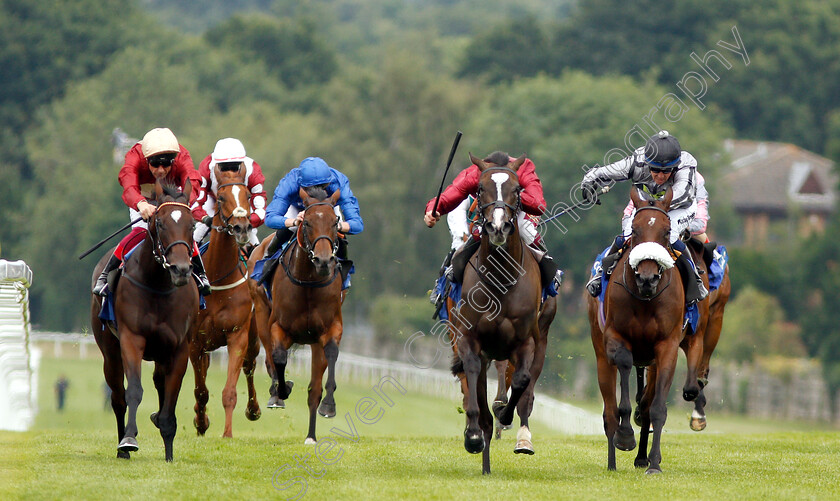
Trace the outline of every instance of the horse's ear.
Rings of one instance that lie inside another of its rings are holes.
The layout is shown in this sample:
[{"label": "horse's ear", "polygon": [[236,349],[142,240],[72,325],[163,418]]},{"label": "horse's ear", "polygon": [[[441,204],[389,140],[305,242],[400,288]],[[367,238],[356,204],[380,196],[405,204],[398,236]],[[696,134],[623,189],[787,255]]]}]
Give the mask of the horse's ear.
[{"label": "horse's ear", "polygon": [[641,195],[639,193],[639,189],[633,184],[630,191],[630,198],[633,203],[634,207],[638,209],[648,204],[646,201],[642,199]]},{"label": "horse's ear", "polygon": [[476,157],[470,152],[469,155],[470,159],[473,164],[477,165],[480,171],[484,171],[487,167],[487,165],[480,159]]},{"label": "horse's ear", "polygon": [[159,203],[163,200],[163,196],[164,192],[162,183],[160,178],[156,178],[155,183],[155,200]]},{"label": "horse's ear", "polygon": [[341,195],[340,189],[336,189],[336,190],[330,198],[329,200],[331,204],[331,205],[335,206],[340,198],[340,193]]},{"label": "horse's ear", "polygon": [[184,196],[186,197],[187,203],[189,203],[191,193],[192,189],[192,183],[190,178],[188,178],[184,186],[183,191]]},{"label": "horse's ear", "polygon": [[669,186],[666,191],[666,193],[663,198],[659,201],[661,210],[668,212],[671,203],[673,199],[673,189]]},{"label": "horse's ear", "polygon": [[508,166],[514,171],[518,171],[518,168],[525,162],[526,158],[526,154],[523,153],[520,157],[516,158],[513,163]]},{"label": "horse's ear", "polygon": [[302,187],[300,188],[299,189],[299,195],[305,207],[308,207],[311,203],[311,198]]}]

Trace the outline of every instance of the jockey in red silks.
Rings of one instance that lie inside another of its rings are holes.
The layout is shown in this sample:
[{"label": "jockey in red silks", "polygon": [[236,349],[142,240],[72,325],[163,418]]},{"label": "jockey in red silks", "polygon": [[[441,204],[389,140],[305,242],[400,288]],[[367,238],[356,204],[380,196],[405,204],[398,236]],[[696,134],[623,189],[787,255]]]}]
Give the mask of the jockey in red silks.
[{"label": "jockey in red silks", "polygon": [[238,171],[244,169],[247,186],[251,195],[251,212],[249,220],[252,227],[249,233],[249,241],[252,246],[258,245],[257,228],[262,225],[266,215],[267,197],[264,186],[265,178],[259,164],[246,154],[244,146],[240,140],[233,138],[224,138],[217,141],[213,152],[201,161],[199,168],[199,173],[201,180],[201,186],[199,195],[192,207],[194,219],[200,221],[196,226],[194,237],[195,242],[200,242],[206,235],[212,224],[212,219],[216,212],[216,197],[219,184],[215,176],[214,168],[218,165],[221,171]]},{"label": "jockey in red silks", "polygon": [[[119,173],[119,181],[123,189],[122,199],[128,207],[131,221],[142,216],[142,220],[134,224],[132,231],[121,240],[99,277],[93,289],[93,293],[102,296],[106,295],[107,274],[118,267],[127,253],[144,240],[148,231],[147,220],[155,214],[156,206],[148,202],[154,196],[154,184],[157,179],[167,178],[183,190],[187,183],[191,184],[190,206],[196,199],[200,188],[199,177],[189,153],[178,141],[174,134],[167,128],[155,128],[146,133],[142,140],[133,146],[126,154],[124,164]],[[210,286],[205,274],[204,269],[197,246],[194,244],[192,263],[195,276],[201,295],[210,294]]]},{"label": "jockey in red silks", "polygon": [[[544,285],[556,276],[559,284],[561,273],[551,257],[547,255],[536,226],[546,207],[541,181],[537,175],[533,161],[527,158],[517,171],[517,176],[522,189],[520,196],[522,209],[518,216],[518,224],[522,240],[534,253],[539,265]],[[481,173],[477,165],[473,164],[459,173],[454,180],[442,193],[439,200],[437,212],[433,215],[435,199],[431,199],[426,205],[424,222],[430,229],[440,220],[441,215],[457,210],[463,210],[467,207],[461,204],[469,197],[476,197]],[[457,283],[462,280],[463,267],[478,247],[480,242],[480,235],[476,229],[472,233],[472,237],[466,239],[466,243],[456,248],[457,235],[465,233],[464,227],[449,228],[453,235],[453,249],[444,262],[444,269],[452,262],[457,263],[452,277]],[[484,158],[484,162],[504,166],[516,159],[503,152],[497,151]],[[447,218],[451,225],[466,225],[466,217]],[[440,302],[440,298],[436,297],[433,292],[432,302]]]}]

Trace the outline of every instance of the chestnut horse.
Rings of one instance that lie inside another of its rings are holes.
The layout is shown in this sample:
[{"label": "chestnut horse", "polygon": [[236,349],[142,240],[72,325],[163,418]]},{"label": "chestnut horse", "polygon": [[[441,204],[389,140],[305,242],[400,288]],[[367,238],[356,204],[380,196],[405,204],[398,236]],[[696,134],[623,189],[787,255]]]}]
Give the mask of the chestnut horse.
[{"label": "chestnut horse", "polygon": [[[176,186],[162,184],[159,179],[156,183],[157,210],[150,220],[146,238],[126,259],[122,278],[118,281],[113,296],[116,322],[103,323],[98,316],[104,299],[92,294],[91,311],[91,325],[97,343],[103,355],[105,379],[111,390],[111,403],[116,417],[119,443],[117,457],[128,459],[132,451],[138,451],[136,414],[143,392],[141,384],[141,361],[146,360],[155,361],[153,380],[158,394],[159,410],[151,415],[151,420],[159,430],[164,442],[166,461],[173,461],[173,442],[177,427],[175,410],[189,355],[189,345],[194,335],[199,307],[199,294],[191,275],[191,257],[193,250],[193,221],[189,205],[190,183],[181,194]],[[109,256],[105,255],[96,266],[92,278],[95,283]],[[127,406],[129,414],[127,425],[124,420]],[[124,388],[124,376],[128,387]]]},{"label": "chestnut horse", "polygon": [[[312,352],[311,379],[308,391],[309,427],[305,444],[316,444],[316,414],[331,418],[335,416],[335,369],[343,327],[341,307],[342,303],[342,282],[337,256],[339,218],[333,210],[341,194],[337,189],[330,198],[321,188],[301,188],[299,193],[305,207],[304,218],[297,231],[296,241],[289,244],[279,259],[281,268],[276,270],[272,279],[272,299],[270,305],[263,287],[250,280],[260,338],[266,350],[266,366],[272,381],[269,407],[284,407],[283,401],[289,397],[293,384],[284,378],[289,350],[293,344],[309,344]],[[262,258],[272,237],[268,237],[256,248],[249,259],[249,275],[257,261]],[[328,368],[326,394],[322,402],[324,372]]]},{"label": "chestnut horse", "polygon": [[[588,299],[591,335],[597,361],[599,387],[604,401],[604,426],[608,444],[608,470],[616,470],[615,448],[628,451],[636,447],[634,432],[631,423],[630,374],[633,366],[647,366],[649,382],[640,401],[641,428],[639,450],[634,463],[637,468],[647,467],[647,473],[661,473],[660,438],[667,415],[666,400],[674,376],[679,346],[683,338],[684,290],[680,276],[669,250],[670,221],[667,212],[674,193],[669,189],[662,200],[652,203],[642,200],[635,186],[631,191],[631,198],[637,208],[633,219],[629,250],[621,256],[607,286],[602,318],[597,298]],[[620,376],[620,403],[616,403],[616,368]],[[651,424],[654,429],[649,455],[647,447]]]},{"label": "chestnut horse", "polygon": [[[457,375],[463,373],[466,380],[465,405],[466,416],[465,449],[471,453],[483,452],[482,474],[490,474],[489,446],[492,439],[494,413],[502,425],[511,425],[514,409],[520,410],[520,417],[529,415],[533,399],[533,387],[539,377],[545,357],[545,340],[539,324],[541,285],[537,260],[520,237],[517,219],[521,207],[520,190],[517,170],[525,161],[524,155],[505,166],[490,164],[470,155],[470,159],[480,169],[478,201],[483,226],[480,247],[470,260],[465,271],[462,288],[464,299],[450,317],[457,350],[452,370]],[[487,368],[491,360],[508,360],[515,369],[510,383],[511,393],[507,403],[495,402],[491,413],[487,401]],[[518,437],[530,438],[526,419]]]},{"label": "chestnut horse", "polygon": [[209,426],[206,410],[209,394],[206,384],[206,379],[210,358],[209,353],[223,346],[227,346],[228,356],[227,380],[222,395],[222,401],[225,411],[224,437],[232,437],[232,415],[237,402],[237,385],[240,369],[245,373],[249,397],[245,412],[246,417],[252,421],[259,419],[261,414],[253,381],[259,346],[256,329],[251,329],[253,306],[247,280],[247,268],[242,249],[249,241],[250,192],[245,182],[245,169],[241,168],[237,171],[221,171],[217,165],[214,170],[217,183],[217,211],[213,219],[209,244],[204,259],[207,274],[213,293],[206,298],[206,309],[199,311],[197,333],[189,353],[195,376],[195,413],[194,424],[199,435],[204,435]]}]

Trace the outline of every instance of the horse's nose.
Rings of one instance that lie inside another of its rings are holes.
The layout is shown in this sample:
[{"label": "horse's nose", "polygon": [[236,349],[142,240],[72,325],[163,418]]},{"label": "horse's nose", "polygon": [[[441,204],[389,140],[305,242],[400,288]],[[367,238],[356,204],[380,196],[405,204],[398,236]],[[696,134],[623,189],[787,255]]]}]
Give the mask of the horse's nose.
[{"label": "horse's nose", "polygon": [[328,271],[330,266],[336,264],[337,260],[335,256],[331,255],[326,259],[317,255],[313,257],[312,261],[314,265],[319,271],[326,270]]},{"label": "horse's nose", "polygon": [[659,284],[661,276],[657,274],[650,275],[636,275],[636,284],[640,292],[645,296],[649,296],[655,293]]},{"label": "horse's nose", "polygon": [[502,233],[506,235],[510,235],[512,233],[513,229],[513,224],[509,221],[505,221],[502,225],[501,229]]}]

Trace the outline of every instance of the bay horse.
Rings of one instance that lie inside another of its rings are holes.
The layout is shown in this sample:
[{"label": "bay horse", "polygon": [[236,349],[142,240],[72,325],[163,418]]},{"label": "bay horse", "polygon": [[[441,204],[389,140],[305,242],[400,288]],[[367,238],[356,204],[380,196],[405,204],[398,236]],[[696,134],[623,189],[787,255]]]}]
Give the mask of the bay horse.
[{"label": "bay horse", "polygon": [[[343,329],[342,310],[342,281],[337,256],[339,219],[334,208],[340,196],[339,189],[330,196],[321,188],[310,187],[299,191],[304,207],[304,218],[297,231],[295,240],[287,246],[280,259],[280,268],[273,275],[270,303],[262,286],[258,286],[253,279],[249,280],[251,287],[260,339],[266,350],[266,366],[272,381],[269,408],[282,408],[292,389],[293,383],[284,379],[289,351],[293,344],[308,344],[311,348],[311,378],[308,390],[309,426],[305,444],[316,444],[316,418],[318,414],[328,418],[334,417],[336,413],[334,394],[336,388],[335,371]],[[271,237],[267,237],[253,252],[249,260],[249,275],[257,261],[263,257]],[[324,388],[323,377],[327,369],[326,395],[322,398]]]},{"label": "bay horse", "polygon": [[[199,294],[191,275],[191,257],[193,250],[193,220],[188,203],[191,188],[188,182],[182,194],[176,186],[157,180],[155,186],[157,209],[149,224],[145,239],[125,260],[123,274],[113,293],[115,321],[103,323],[98,316],[104,299],[92,293],[91,312],[91,326],[104,360],[103,368],[106,381],[111,390],[111,402],[116,418],[119,443],[117,457],[128,459],[131,452],[138,450],[136,412],[142,398],[141,373],[141,360],[155,361],[153,380],[158,394],[159,410],[150,416],[163,438],[166,462],[173,461],[173,443],[177,428],[175,408],[189,356],[189,346],[195,332],[199,306]],[[105,255],[96,265],[92,278],[94,284],[109,256]],[[126,408],[129,414],[127,425],[125,421]]]},{"label": "bay horse", "polygon": [[[490,443],[492,439],[494,413],[503,427],[512,423],[514,409],[520,410],[520,417],[529,415],[533,399],[533,387],[540,374],[545,356],[545,337],[541,333],[539,322],[541,291],[539,267],[536,258],[521,239],[516,217],[521,209],[520,187],[517,171],[526,159],[525,154],[504,166],[484,162],[470,154],[470,160],[480,169],[478,201],[482,227],[480,247],[470,260],[464,274],[462,289],[464,299],[450,316],[458,356],[453,361],[452,372],[456,375],[463,374],[466,384],[465,399],[466,423],[464,446],[469,453],[482,453],[482,474],[490,474]],[[507,403],[494,402],[492,415],[487,403],[487,368],[491,360],[507,360],[515,368],[510,383],[511,393]],[[522,436],[531,441],[525,417],[525,426],[520,430]]]},{"label": "bay horse", "polygon": [[[629,383],[632,367],[648,367],[648,382],[640,401],[641,426],[639,450],[634,462],[637,468],[647,467],[646,474],[661,473],[661,434],[667,415],[666,401],[675,371],[678,349],[684,335],[683,326],[685,296],[681,278],[669,250],[670,221],[667,213],[674,193],[669,187],[663,199],[655,202],[644,201],[633,186],[630,195],[637,209],[633,218],[629,249],[619,259],[607,285],[602,314],[597,298],[588,298],[588,310],[592,341],[596,357],[599,386],[604,404],[603,421],[608,444],[608,470],[616,470],[615,448],[630,452],[636,445],[632,424]],[[620,402],[616,403],[616,369],[620,377]],[[653,438],[648,455],[648,440],[652,424]]]},{"label": "bay horse", "polygon": [[261,413],[254,385],[254,373],[259,347],[256,329],[251,329],[253,304],[247,281],[247,265],[242,250],[249,242],[250,192],[245,181],[246,172],[242,167],[237,171],[222,171],[217,164],[214,171],[217,182],[217,210],[213,220],[208,247],[203,257],[212,292],[206,299],[206,308],[199,312],[197,333],[190,350],[190,356],[195,376],[195,415],[194,422],[198,435],[204,435],[209,426],[209,419],[206,413],[206,407],[209,397],[206,380],[210,359],[209,353],[223,346],[227,346],[228,356],[227,380],[222,395],[222,403],[225,410],[225,422],[223,437],[232,437],[232,415],[237,402],[237,385],[240,369],[245,373],[248,392],[248,401],[245,412],[246,418],[252,421],[259,419]]}]

